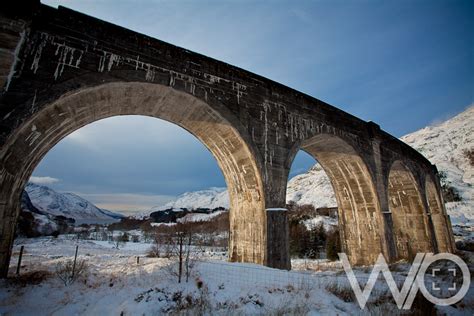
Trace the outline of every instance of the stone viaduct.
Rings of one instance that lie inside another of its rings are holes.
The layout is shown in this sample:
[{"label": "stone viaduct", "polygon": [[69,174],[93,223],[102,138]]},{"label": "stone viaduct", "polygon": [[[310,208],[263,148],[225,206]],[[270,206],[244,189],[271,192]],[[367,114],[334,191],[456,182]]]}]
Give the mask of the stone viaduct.
[{"label": "stone viaduct", "polygon": [[381,252],[389,261],[412,258],[416,252],[453,252],[454,246],[450,222],[444,207],[436,167],[415,150],[379,128],[377,124],[364,121],[319,100],[252,73],[213,59],[62,7],[56,9],[40,4],[38,0],[21,1],[21,8],[2,8],[0,14],[0,181],[0,277],[7,275],[16,221],[19,213],[20,194],[36,165],[53,146],[70,133],[94,121],[117,115],[143,115],[160,118],[181,126],[200,140],[216,159],[224,175],[230,194],[230,261],[251,262],[284,269],[290,269],[288,226],[285,198],[289,170],[296,153],[301,149],[313,156],[327,172],[337,197],[342,246],[353,264],[372,264]]}]

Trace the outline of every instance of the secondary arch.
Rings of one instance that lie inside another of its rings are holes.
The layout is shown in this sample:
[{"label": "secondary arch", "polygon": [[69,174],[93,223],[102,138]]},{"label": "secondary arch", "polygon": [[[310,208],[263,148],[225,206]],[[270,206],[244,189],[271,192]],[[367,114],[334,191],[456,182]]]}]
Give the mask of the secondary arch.
[{"label": "secondary arch", "polygon": [[308,153],[318,161],[328,176],[335,193],[338,206],[338,214],[342,249],[348,256],[352,264],[361,265],[374,264],[379,254],[383,252],[383,240],[381,236],[382,222],[379,203],[370,173],[365,163],[361,157],[351,145],[338,136],[330,134],[319,134],[303,142],[300,148]]},{"label": "secondary arch", "polygon": [[431,216],[433,224],[434,230],[435,235],[439,252],[453,252],[453,249],[448,228],[450,224],[444,211],[440,197],[434,181],[431,176],[427,176],[425,182],[425,191],[427,202]]},{"label": "secondary arch", "polygon": [[407,259],[411,260],[418,252],[433,252],[433,246],[430,240],[428,225],[429,220],[424,208],[421,195],[414,177],[412,173],[404,163],[397,159],[392,165],[389,172],[388,183],[388,192],[389,208],[392,214],[394,239],[399,259]]}]

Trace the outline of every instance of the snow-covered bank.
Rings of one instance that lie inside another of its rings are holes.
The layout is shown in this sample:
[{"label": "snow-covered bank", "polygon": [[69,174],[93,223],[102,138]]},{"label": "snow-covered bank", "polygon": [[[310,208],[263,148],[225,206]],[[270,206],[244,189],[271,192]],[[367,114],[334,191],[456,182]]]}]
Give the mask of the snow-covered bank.
[{"label": "snow-covered bank", "polygon": [[[60,240],[48,237],[16,240],[10,273],[14,271],[20,245],[25,245],[22,275],[33,276],[32,272],[37,271],[35,277],[4,280],[0,281],[0,314],[13,315],[111,315],[151,315],[173,313],[216,315],[242,314],[249,315],[285,314],[338,315],[368,314],[369,312],[394,313],[398,311],[391,298],[383,288],[384,281],[378,281],[367,310],[361,311],[356,302],[350,299],[350,290],[345,276],[337,265],[325,272],[303,271],[288,272],[250,264],[236,264],[213,260],[198,261],[189,282],[178,283],[167,267],[173,262],[168,259],[144,257],[150,244],[142,243],[128,243],[119,250],[106,242],[74,240],[60,235]],[[79,259],[88,262],[88,272],[71,285],[65,286],[54,273],[57,263],[73,257],[76,244],[79,245]],[[472,314],[474,306],[474,289],[472,285],[469,294],[457,308],[447,307],[442,310],[450,314]],[[318,263],[299,260],[292,264],[303,269]],[[355,270],[360,281],[368,278],[368,269]],[[403,281],[407,268],[399,268],[394,278]],[[136,256],[140,256],[140,263],[136,263]]]}]

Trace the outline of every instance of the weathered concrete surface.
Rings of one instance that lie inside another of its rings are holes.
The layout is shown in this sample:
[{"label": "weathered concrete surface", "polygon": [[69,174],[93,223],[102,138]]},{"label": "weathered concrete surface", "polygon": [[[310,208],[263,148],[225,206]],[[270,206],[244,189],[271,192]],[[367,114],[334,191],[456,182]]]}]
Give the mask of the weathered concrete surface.
[{"label": "weathered concrete surface", "polygon": [[[303,149],[318,159],[330,177],[338,202],[343,247],[354,264],[371,264],[381,251],[389,260],[409,257],[413,251],[438,250],[449,251],[453,249],[452,236],[445,210],[440,199],[439,182],[436,169],[422,156],[410,147],[384,132],[375,123],[365,122],[321,101],[244,70],[64,8],[55,9],[40,5],[38,1],[31,0],[22,4],[22,10],[1,11],[0,18],[0,76],[3,88],[0,98],[0,275],[6,276],[22,188],[40,160],[63,137],[83,126],[99,119],[116,115],[136,114],[161,118],[182,126],[202,141],[216,158],[229,188],[231,204],[230,217],[230,260],[252,262],[285,269],[290,269],[288,249],[288,224],[285,211],[270,211],[285,208],[286,186],[291,165],[297,150]],[[416,228],[416,243],[411,247],[406,246],[406,236],[412,232]],[[403,191],[411,193],[406,198],[398,195]],[[435,186],[428,184],[424,182],[429,178]]]},{"label": "weathered concrete surface", "polygon": [[289,223],[287,214],[288,210],[283,208],[271,208],[266,210],[267,218],[267,239],[272,243],[271,247],[268,247],[267,254],[268,258],[270,258],[274,266],[286,269],[290,269],[289,256],[288,258],[289,250],[289,232],[287,231]]},{"label": "weathered concrete surface", "polygon": [[442,196],[439,195],[440,189],[436,187],[435,183],[431,177],[426,177],[425,186],[426,197],[428,205],[428,209],[431,215],[432,220],[434,228],[434,231],[438,247],[439,252],[452,252],[456,249],[454,243],[451,223],[447,214],[444,208],[444,204],[442,201]]},{"label": "weathered concrete surface", "polygon": [[396,161],[393,165],[389,175],[389,200],[394,222],[393,227],[396,245],[399,258],[414,258],[417,252],[434,252],[434,246],[431,241],[428,229],[429,216],[424,209],[422,199],[414,178],[411,173],[400,161]]}]

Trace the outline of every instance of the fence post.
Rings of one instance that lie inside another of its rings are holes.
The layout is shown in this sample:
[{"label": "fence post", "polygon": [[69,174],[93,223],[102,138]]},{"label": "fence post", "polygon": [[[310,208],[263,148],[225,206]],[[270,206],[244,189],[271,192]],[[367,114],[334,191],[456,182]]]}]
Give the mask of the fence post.
[{"label": "fence post", "polygon": [[77,257],[78,251],[78,245],[76,245],[75,256],[73,265],[72,278],[73,279],[74,279],[76,264]]},{"label": "fence post", "polygon": [[20,249],[20,252],[18,262],[16,273],[16,275],[19,275],[20,274],[20,270],[22,258],[24,248],[23,244]]}]

